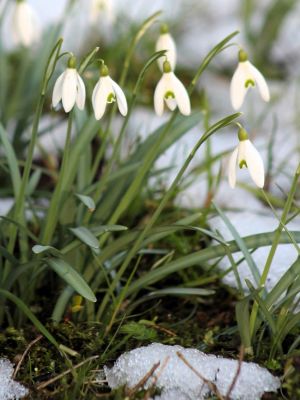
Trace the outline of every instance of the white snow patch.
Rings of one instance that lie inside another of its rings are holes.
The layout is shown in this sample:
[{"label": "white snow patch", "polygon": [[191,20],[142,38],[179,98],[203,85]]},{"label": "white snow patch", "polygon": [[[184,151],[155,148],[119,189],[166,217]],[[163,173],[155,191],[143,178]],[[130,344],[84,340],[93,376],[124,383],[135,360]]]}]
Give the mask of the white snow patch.
[{"label": "white snow patch", "polygon": [[28,394],[28,390],[23,386],[12,379],[13,371],[14,373],[13,364],[9,360],[5,359],[0,359],[0,400],[16,400],[20,399],[24,397]]},{"label": "white snow patch", "polygon": [[[252,212],[247,211],[241,212],[227,212],[226,215],[241,237],[261,233],[272,231],[277,228],[279,222],[270,210],[265,210],[264,213]],[[277,248],[265,286],[268,291],[273,288],[290,266],[296,261],[298,254],[296,249],[293,244],[280,244]],[[221,217],[214,217],[209,223],[211,228],[218,231],[227,242],[234,239],[230,231]],[[252,255],[252,257],[257,266],[261,275],[263,270],[270,250],[270,246],[265,246],[257,249]],[[248,279],[256,286],[252,274],[246,261],[242,261],[237,267],[243,288],[248,289],[244,279]],[[233,287],[237,287],[237,283],[233,272],[229,272],[223,279],[224,283]],[[298,218],[286,225],[289,230],[300,230],[300,219]],[[219,262],[218,267],[225,271],[231,266],[229,259],[225,258]],[[242,252],[237,252],[232,255],[236,262],[244,257]]]},{"label": "white snow patch", "polygon": [[6,216],[14,204],[14,199],[12,198],[0,198],[0,217],[2,216]]},{"label": "white snow patch", "polygon": [[[104,369],[109,386],[113,389],[125,385],[132,388],[147,374],[156,363],[160,362],[160,366],[155,371],[152,378],[147,381],[144,387],[146,389],[153,385],[153,378],[156,382],[156,387],[162,391],[161,397],[156,396],[155,400],[171,400],[175,398],[183,400],[205,399],[210,393],[210,388],[178,357],[177,352],[181,353],[188,362],[194,368],[206,379],[214,384],[222,395],[226,395],[236,374],[238,366],[238,361],[205,354],[196,349],[190,348],[186,349],[180,346],[170,346],[157,343],[135,349],[120,356],[111,369],[105,367]],[[237,378],[236,383],[231,393],[231,399],[246,400],[258,400],[265,392],[276,391],[280,386],[280,380],[265,369],[254,363],[242,362],[240,372]]]}]

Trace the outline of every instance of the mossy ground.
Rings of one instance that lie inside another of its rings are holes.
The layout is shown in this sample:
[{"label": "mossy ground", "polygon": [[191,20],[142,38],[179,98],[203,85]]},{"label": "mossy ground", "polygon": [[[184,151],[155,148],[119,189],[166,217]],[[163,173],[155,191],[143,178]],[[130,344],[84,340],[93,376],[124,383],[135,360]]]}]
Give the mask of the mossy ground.
[{"label": "mossy ground", "polygon": [[[177,344],[187,347],[194,347],[206,352],[237,358],[240,340],[235,324],[234,309],[235,297],[222,287],[217,289],[217,294],[205,302],[192,299],[181,300],[166,298],[162,298],[152,304],[136,310],[136,315],[123,322],[123,326],[117,333],[113,332],[109,336],[104,336],[105,326],[98,323],[77,323],[68,319],[56,326],[48,322],[47,327],[59,342],[79,353],[74,357],[68,356],[64,358],[44,337],[33,345],[24,359],[16,379],[25,384],[31,390],[29,398],[34,399],[92,399],[96,398],[111,399],[121,399],[125,397],[123,389],[114,393],[110,392],[105,382],[101,383],[95,381],[96,375],[101,373],[104,364],[111,365],[120,354],[136,347],[148,344],[155,341],[167,344]],[[268,360],[268,340],[261,342],[259,357],[255,356],[247,359],[258,362],[262,365],[266,366],[278,375],[289,374],[284,381],[282,394],[267,394],[264,399],[298,399],[300,395],[299,374],[299,356],[288,360],[283,357],[279,357],[274,360]],[[21,330],[9,327],[0,333],[1,356],[5,356],[17,364],[22,354],[28,346],[39,334],[29,325]],[[71,371],[67,374],[43,388],[39,386],[67,370]],[[79,368],[75,368],[79,363],[95,355],[99,355],[98,359],[89,361]],[[142,392],[130,398],[147,398],[148,393]]]}]

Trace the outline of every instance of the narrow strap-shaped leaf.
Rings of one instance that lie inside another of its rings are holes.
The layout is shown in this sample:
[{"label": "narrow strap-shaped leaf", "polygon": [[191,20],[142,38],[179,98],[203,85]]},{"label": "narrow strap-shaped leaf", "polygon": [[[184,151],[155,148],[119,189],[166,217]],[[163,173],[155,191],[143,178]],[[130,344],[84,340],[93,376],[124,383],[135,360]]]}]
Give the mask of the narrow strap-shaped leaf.
[{"label": "narrow strap-shaped leaf", "polygon": [[251,297],[252,296],[247,296],[236,304],[236,318],[242,343],[244,347],[246,352],[251,353],[252,353],[251,339],[250,332],[250,319],[249,304]]},{"label": "narrow strap-shaped leaf", "polygon": [[14,192],[15,197],[17,197],[20,189],[21,182],[21,178],[19,169],[18,165],[18,161],[13,148],[7,137],[7,134],[2,125],[0,123],[0,139],[4,148],[5,153],[7,160],[9,168],[13,186]]},{"label": "narrow strap-shaped leaf", "polygon": [[88,246],[94,249],[99,249],[99,244],[98,240],[90,230],[89,230],[85,227],[78,227],[74,228],[69,228],[70,231],[81,241]]},{"label": "narrow strap-shaped leaf", "polygon": [[[137,288],[141,288],[154,283],[171,274],[202,263],[216,258],[220,256],[226,256],[228,250],[233,253],[241,250],[235,240],[234,240],[227,243],[228,247],[225,249],[223,244],[216,245],[179,258],[166,264],[162,267],[152,271],[150,271],[145,275],[135,281],[128,289],[128,294],[137,290]],[[249,236],[243,238],[245,244],[248,249],[263,247],[272,244],[274,232],[267,232]],[[284,231],[280,238],[280,243],[290,243],[290,238]],[[291,231],[290,233],[293,235],[296,241],[300,242],[300,231]]]},{"label": "narrow strap-shaped leaf", "polygon": [[23,301],[13,294],[5,290],[1,289],[0,290],[0,294],[9,300],[15,303],[19,308],[32,322],[39,331],[57,348],[59,349],[59,345],[57,341],[56,340],[46,328],[36,317]]},{"label": "narrow strap-shaped leaf", "polygon": [[214,203],[213,203],[218,213],[222,219],[238,245],[240,249],[243,254],[257,285],[259,285],[260,281],[260,274],[258,269],[248,249],[240,235],[224,212]]},{"label": "narrow strap-shaped leaf", "polygon": [[66,262],[64,260],[56,258],[51,259],[47,260],[48,265],[69,285],[77,292],[82,296],[88,300],[94,302],[97,300],[93,292],[80,274]]},{"label": "narrow strap-shaped leaf", "polygon": [[93,212],[95,209],[96,208],[94,200],[90,197],[85,195],[77,194],[76,193],[76,197],[88,208],[90,212]]}]

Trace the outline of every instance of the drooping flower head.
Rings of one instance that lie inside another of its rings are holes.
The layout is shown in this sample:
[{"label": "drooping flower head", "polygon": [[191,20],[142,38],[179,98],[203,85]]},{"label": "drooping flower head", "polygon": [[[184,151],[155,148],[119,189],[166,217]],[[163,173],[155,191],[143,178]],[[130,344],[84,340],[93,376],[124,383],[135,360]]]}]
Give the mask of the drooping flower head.
[{"label": "drooping flower head", "polygon": [[154,94],[154,107],[157,115],[160,116],[164,113],[164,103],[172,112],[178,107],[180,112],[184,115],[190,115],[191,111],[191,108],[189,96],[185,88],[179,79],[175,75],[173,72],[169,61],[164,61],[163,66],[163,74],[156,87]]},{"label": "drooping flower head", "polygon": [[99,120],[101,119],[105,112],[107,104],[112,103],[116,101],[120,112],[123,116],[127,116],[128,108],[126,98],[123,91],[119,85],[115,81],[111,79],[109,75],[109,71],[106,65],[102,63],[100,70],[100,77],[93,91],[92,98],[92,103],[96,119]]},{"label": "drooping flower head", "polygon": [[[172,70],[174,70],[176,65],[177,54],[175,41],[174,40],[169,32],[168,26],[164,23],[161,27],[160,31],[160,35],[156,43],[156,51],[159,51],[166,50],[165,56],[166,56],[171,66]],[[160,57],[157,61],[159,67],[162,72],[163,70],[163,65],[164,61],[162,57]]]},{"label": "drooping flower head", "polygon": [[71,56],[68,61],[68,65],[66,70],[59,76],[55,84],[52,97],[52,104],[54,109],[62,99],[62,104],[65,111],[67,113],[71,111],[76,103],[77,107],[81,110],[84,109],[86,94],[85,86],[83,81],[76,69],[76,58],[73,56]]},{"label": "drooping flower head", "polygon": [[253,145],[248,138],[248,135],[245,129],[241,127],[238,133],[239,143],[233,152],[230,158],[229,163],[228,173],[229,183],[232,188],[234,188],[236,183],[236,173],[237,167],[241,168],[247,168],[253,181],[259,188],[263,188],[264,184],[264,167],[262,159],[259,153]]},{"label": "drooping flower head", "polygon": [[244,99],[249,88],[253,88],[257,85],[260,94],[263,100],[267,102],[270,100],[270,96],[268,86],[265,79],[258,69],[254,65],[248,61],[248,57],[246,52],[243,50],[239,50],[239,61],[237,69],[235,71],[231,81],[230,92],[231,102],[234,109],[237,110],[242,106]]},{"label": "drooping flower head", "polygon": [[12,35],[14,40],[16,44],[21,44],[27,47],[40,40],[41,30],[38,17],[35,11],[29,3],[25,0],[17,0],[15,7],[13,11],[12,20]]}]

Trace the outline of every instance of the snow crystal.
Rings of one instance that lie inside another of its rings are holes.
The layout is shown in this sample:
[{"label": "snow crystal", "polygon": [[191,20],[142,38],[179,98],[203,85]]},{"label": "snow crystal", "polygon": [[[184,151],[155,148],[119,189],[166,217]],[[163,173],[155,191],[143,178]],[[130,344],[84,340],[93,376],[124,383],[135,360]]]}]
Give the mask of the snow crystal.
[{"label": "snow crystal", "polygon": [[[252,212],[247,211],[243,212],[227,212],[226,214],[232,224],[238,232],[241,237],[261,233],[273,231],[278,225],[278,221],[271,211],[265,209],[264,213]],[[280,244],[277,248],[265,286],[267,290],[271,290],[291,265],[296,261],[298,254],[293,244]],[[234,239],[225,223],[221,217],[215,217],[209,223],[213,230],[217,230],[227,242]],[[270,246],[265,246],[258,249],[251,255],[261,275],[263,270],[270,250]],[[253,276],[245,259],[237,267],[243,288],[248,289],[244,279],[248,279],[256,286]],[[237,283],[233,272],[229,272],[223,279],[226,284],[233,287],[237,287]],[[218,263],[220,269],[225,270],[231,266],[229,259],[225,258]],[[293,221],[287,225],[289,230],[300,230],[299,218],[297,222]],[[231,254],[236,262],[243,258],[243,254],[239,252]]]},{"label": "snow crystal", "polygon": [[[161,397],[156,396],[154,400],[170,400],[175,398],[185,400],[203,399],[210,394],[209,386],[202,381],[178,356],[177,352],[181,353],[190,365],[207,380],[214,384],[222,395],[226,395],[236,375],[238,365],[238,361],[205,354],[196,349],[190,348],[186,349],[180,346],[170,346],[157,343],[135,349],[120,356],[111,369],[105,367],[104,369],[109,386],[113,389],[125,385],[130,388],[134,387],[151,369],[156,363],[160,362],[160,366],[155,371],[144,387],[146,389],[152,386],[155,381],[156,388],[162,391]],[[260,398],[264,392],[276,391],[280,386],[280,381],[264,368],[254,363],[242,362],[240,370],[230,397],[231,399],[246,400],[255,400]]]},{"label": "snow crystal", "polygon": [[13,364],[9,360],[5,359],[0,359],[0,400],[17,400],[24,397],[28,394],[28,390],[20,384],[16,382],[12,379],[13,371],[14,373]]}]

